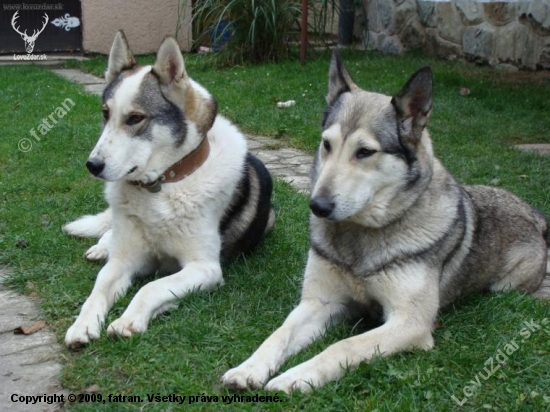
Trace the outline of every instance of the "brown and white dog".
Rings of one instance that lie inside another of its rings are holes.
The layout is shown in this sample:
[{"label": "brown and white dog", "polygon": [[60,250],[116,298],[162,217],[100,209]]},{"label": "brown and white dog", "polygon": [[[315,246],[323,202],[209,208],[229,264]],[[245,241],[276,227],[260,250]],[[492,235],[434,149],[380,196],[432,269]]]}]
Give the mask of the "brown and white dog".
[{"label": "brown and white dog", "polygon": [[140,289],[124,313],[108,327],[109,334],[126,336],[145,331],[150,320],[190,292],[196,290],[210,290],[223,283],[221,260],[253,249],[274,224],[274,214],[271,204],[272,184],[270,176],[262,163],[247,151],[246,140],[240,131],[225,118],[217,114],[216,101],[203,87],[188,77],[179,47],[174,39],[166,38],[160,47],[156,61],[153,66],[140,66],[135,62],[123,32],[118,32],[111,48],[106,79],[108,84],[103,94],[103,132],[85,165],[94,176],[107,182],[104,190],[110,209],[95,216],[86,216],[63,227],[68,234],[86,237],[101,237],[99,243],[88,250],[86,256],[93,260],[109,258],[99,273],[92,292],[84,304],[78,317],[66,333],[65,342],[68,347],[77,347],[99,338],[106,315],[116,300],[125,294],[135,276],[148,275],[160,269],[172,274],[149,283]]}]

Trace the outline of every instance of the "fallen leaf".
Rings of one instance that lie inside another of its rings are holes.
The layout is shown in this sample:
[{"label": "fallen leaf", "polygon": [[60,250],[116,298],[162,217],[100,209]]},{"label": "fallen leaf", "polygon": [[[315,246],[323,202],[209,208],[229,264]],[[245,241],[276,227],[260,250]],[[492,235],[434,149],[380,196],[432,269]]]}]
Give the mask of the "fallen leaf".
[{"label": "fallen leaf", "polygon": [[14,329],[14,334],[19,334],[30,335],[35,333],[42,329],[46,326],[46,322],[44,321],[39,321],[29,326],[21,326]]},{"label": "fallen leaf", "polygon": [[86,389],[85,390],[84,392],[87,393],[95,393],[99,391],[100,391],[100,389],[99,385],[95,384],[93,385],[92,385]]}]

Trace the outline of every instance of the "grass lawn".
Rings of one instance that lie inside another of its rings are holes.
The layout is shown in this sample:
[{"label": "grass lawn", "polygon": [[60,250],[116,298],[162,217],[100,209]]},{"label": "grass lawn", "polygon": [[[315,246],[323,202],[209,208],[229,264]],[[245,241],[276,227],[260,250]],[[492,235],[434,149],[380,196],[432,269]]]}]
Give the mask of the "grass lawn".
[{"label": "grass lawn", "polygon": [[[232,394],[218,383],[223,372],[245,360],[282,321],[299,300],[300,281],[308,248],[307,198],[277,181],[274,202],[279,217],[274,231],[254,255],[238,259],[225,268],[226,283],[219,291],[191,295],[180,303],[180,307],[151,321],[148,332],[122,341],[105,336],[81,351],[64,351],[63,385],[75,393],[96,384],[105,400],[109,394],[140,395],[144,402],[72,404],[72,411],[128,410],[163,411],[184,409],[178,404],[147,402],[147,394],[197,396],[196,409],[212,410],[222,407],[222,396]],[[91,179],[83,165],[100,132],[100,98],[86,94],[81,87],[62,80],[44,68],[29,66],[0,67],[0,123],[4,132],[0,144],[0,264],[15,269],[8,283],[18,291],[40,298],[43,314],[61,341],[93,285],[100,266],[84,261],[82,254],[94,242],[63,236],[61,225],[85,213],[96,213],[104,208],[101,183]],[[344,378],[308,394],[279,395],[281,403],[233,403],[227,409],[428,411],[469,410],[550,410],[550,304],[513,293],[495,295],[471,297],[441,315],[435,333],[435,350],[402,354],[364,365]],[[510,142],[550,142],[550,82],[510,81],[510,75],[461,63],[440,62],[415,55],[395,57],[350,52],[343,54],[350,72],[360,86],[387,93],[396,93],[414,70],[429,63],[435,71],[435,102],[431,130],[437,154],[461,182],[498,185],[510,189],[550,216],[550,159],[509,149]],[[221,111],[246,131],[279,138],[282,145],[291,145],[311,152],[317,143],[327,81],[328,57],[323,55],[303,68],[297,63],[213,70],[200,57],[192,56],[187,60],[189,74],[215,94]],[[283,365],[283,371],[315,355],[331,343],[367,329],[361,321],[335,327],[324,338]],[[29,133],[69,97],[76,104],[37,142]],[[143,283],[138,283],[111,310],[106,324],[117,318]],[[97,58],[87,63],[73,63],[99,75],[105,68],[105,59]],[[517,342],[517,347],[502,366],[495,355]],[[276,109],[274,99],[297,101],[293,108]],[[21,138],[29,138],[34,147],[26,153],[17,148]],[[219,396],[219,403],[200,403],[202,395]],[[492,357],[496,372],[486,379]],[[458,93],[461,86],[472,91],[467,97]],[[526,321],[541,325],[529,331]],[[268,394],[260,391],[240,395]],[[460,408],[452,396],[465,404]]]}]

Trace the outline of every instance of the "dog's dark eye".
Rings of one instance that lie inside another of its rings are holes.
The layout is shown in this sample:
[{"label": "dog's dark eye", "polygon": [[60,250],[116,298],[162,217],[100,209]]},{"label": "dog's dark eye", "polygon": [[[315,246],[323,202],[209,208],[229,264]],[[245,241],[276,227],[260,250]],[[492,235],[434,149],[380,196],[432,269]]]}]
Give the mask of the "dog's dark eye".
[{"label": "dog's dark eye", "polygon": [[127,119],[126,124],[130,126],[136,125],[143,121],[145,118],[145,116],[136,114],[134,114]]},{"label": "dog's dark eye", "polygon": [[109,119],[109,114],[110,116],[109,109],[107,108],[103,108],[102,111],[104,121],[107,122]]},{"label": "dog's dark eye", "polygon": [[356,156],[358,159],[362,159],[371,156],[376,153],[376,150],[374,150],[366,148],[361,148],[356,151]]},{"label": "dog's dark eye", "polygon": [[323,146],[326,151],[329,152],[331,151],[331,146],[329,141],[327,140],[323,140]]}]

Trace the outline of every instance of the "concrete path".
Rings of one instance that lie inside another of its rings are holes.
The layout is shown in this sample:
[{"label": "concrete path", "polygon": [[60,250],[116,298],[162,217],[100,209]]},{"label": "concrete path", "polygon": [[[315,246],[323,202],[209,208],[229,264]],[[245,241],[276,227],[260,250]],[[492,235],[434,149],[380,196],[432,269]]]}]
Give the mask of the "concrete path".
[{"label": "concrete path", "polygon": [[[59,360],[60,347],[54,335],[47,327],[31,335],[14,334],[14,329],[23,326],[30,326],[40,319],[40,313],[33,301],[27,297],[15,294],[0,284],[0,411],[53,411],[58,409],[58,404],[49,404],[42,402],[32,405],[19,401],[21,396],[63,394],[58,378],[61,368]],[[0,277],[6,275],[5,270],[0,269]],[[17,402],[11,400],[16,398]]]}]

